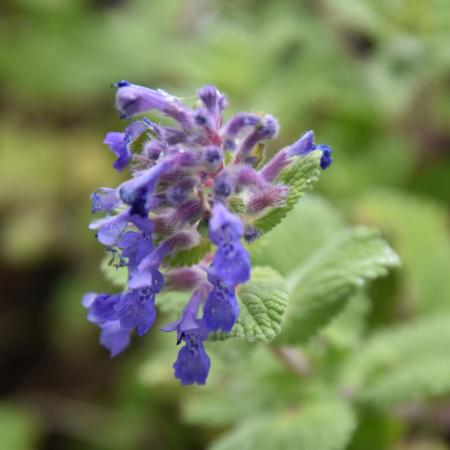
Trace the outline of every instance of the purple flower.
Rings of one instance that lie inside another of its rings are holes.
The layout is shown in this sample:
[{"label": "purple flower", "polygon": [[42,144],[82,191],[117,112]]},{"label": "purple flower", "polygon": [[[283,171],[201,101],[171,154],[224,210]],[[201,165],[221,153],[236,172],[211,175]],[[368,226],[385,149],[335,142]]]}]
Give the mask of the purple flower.
[{"label": "purple flower", "polygon": [[289,147],[287,149],[283,149],[279,151],[276,155],[261,168],[260,173],[263,179],[267,182],[273,182],[284,168],[290,165],[291,159],[287,150]]},{"label": "purple flower", "polygon": [[201,322],[197,318],[200,305],[209,291],[209,285],[205,283],[196,291],[194,293],[184,308],[180,319],[165,326],[160,330],[167,332],[177,331],[177,343],[181,342],[183,334],[189,331],[198,330],[201,326]]},{"label": "purple flower", "polygon": [[211,146],[206,149],[204,157],[205,159],[205,164],[208,171],[211,172],[218,170],[223,162],[223,153],[220,147],[215,146]]},{"label": "purple flower", "polygon": [[249,255],[240,242],[238,240],[222,244],[218,247],[212,266],[219,277],[226,283],[233,286],[238,284],[247,282],[250,277],[250,259]]},{"label": "purple flower", "polygon": [[230,213],[222,203],[216,202],[213,207],[212,214],[209,224],[209,238],[218,246],[212,265],[216,274],[220,278],[227,284],[231,286],[248,281],[250,274],[250,259],[249,255],[240,242],[240,238],[244,232],[244,227],[240,218],[234,214]]},{"label": "purple flower", "polygon": [[154,305],[155,291],[150,287],[146,287],[144,288],[132,290],[122,295],[115,308],[116,317],[120,322],[120,327],[126,330],[133,330],[136,326],[138,335],[141,336],[149,330],[153,324],[156,318],[156,310]]},{"label": "purple flower", "polygon": [[120,325],[120,321],[115,319],[115,308],[120,300],[121,294],[114,295],[89,293],[83,297],[82,303],[84,307],[88,309],[88,320],[98,325],[101,329],[100,338],[100,343],[109,350],[112,358],[122,351],[129,345],[130,339],[130,331],[122,328]]},{"label": "purple flower", "polygon": [[175,373],[175,377],[180,380],[183,385],[191,384],[195,383],[200,384],[205,384],[210,368],[210,360],[204,348],[203,342],[207,337],[209,333],[202,320],[197,319],[198,311],[201,303],[209,290],[209,285],[203,284],[192,296],[190,300],[185,307],[180,319],[162,328],[162,331],[170,332],[177,331],[177,344],[185,341],[185,346],[179,351],[177,359],[173,366]]},{"label": "purple flower", "polygon": [[306,155],[315,149],[314,140],[314,133],[311,129],[302,135],[300,139],[299,139],[293,144],[289,146],[287,152],[289,156],[297,155],[298,156],[302,156]]},{"label": "purple flower", "polygon": [[118,246],[121,250],[121,256],[128,259],[127,265],[129,273],[129,277],[136,273],[138,267],[141,262],[153,249],[153,243],[150,234],[140,231],[130,231],[123,234],[120,241],[118,242]]},{"label": "purple flower", "polygon": [[320,161],[320,165],[322,169],[326,169],[330,165],[332,161],[332,157],[331,157],[333,150],[328,145],[322,144],[314,144],[314,132],[311,130],[304,133],[302,137],[295,143],[290,146],[288,152],[289,155],[298,155],[302,156],[306,155],[312,151],[319,150],[323,153]]},{"label": "purple flower", "polygon": [[219,245],[237,240],[243,235],[244,228],[241,219],[236,215],[228,211],[226,207],[220,202],[215,202],[212,211],[212,215],[209,224],[209,236],[212,242]]},{"label": "purple flower", "polygon": [[[236,295],[236,287],[250,279],[251,261],[242,239],[250,244],[260,236],[260,231],[253,224],[265,209],[283,206],[290,188],[277,180],[281,172],[292,164],[295,159],[304,157],[313,151],[321,151],[320,165],[323,170],[331,164],[333,151],[328,145],[314,143],[314,133],[308,130],[295,143],[282,149],[260,169],[260,149],[265,141],[277,135],[279,128],[277,119],[270,115],[240,112],[223,124],[223,112],[227,104],[225,96],[214,86],[206,85],[198,91],[198,103],[193,107],[186,106],[181,100],[162,90],[146,88],[123,80],[116,83],[116,104],[122,118],[131,118],[151,110],[174,120],[169,126],[164,119],[155,123],[144,116],[130,123],[123,132],[113,131],[107,134],[104,141],[116,156],[114,167],[121,172],[132,161],[130,178],[115,189],[100,188],[91,195],[93,213],[105,213],[104,217],[90,224],[98,239],[112,255],[115,266],[127,267],[128,275],[123,291],[115,294],[88,293],[83,299],[88,319],[100,328],[100,342],[114,356],[127,348],[134,330],[139,337],[148,331],[156,319],[155,297],[163,288],[167,291],[194,291],[178,320],[161,329],[177,333],[177,344],[183,344],[174,366],[175,377],[183,384],[205,384],[210,368],[210,360],[205,351],[204,342],[210,333],[215,331],[230,332],[238,319],[239,307]],[[139,152],[137,141],[145,133]],[[230,212],[229,207],[239,211],[239,215]]]},{"label": "purple flower", "polygon": [[169,160],[166,160],[158,164],[143,172],[134,178],[122,184],[119,190],[120,196],[123,202],[131,206],[130,213],[146,217],[149,211],[150,203],[154,188],[162,174],[170,168],[173,162]]},{"label": "purple flower", "polygon": [[115,216],[109,216],[105,218],[94,221],[89,226],[90,229],[97,230],[97,237],[100,243],[106,246],[111,246],[115,245],[126,228],[128,224],[129,218],[129,211],[125,211]]},{"label": "purple flower", "polygon": [[201,100],[209,113],[210,113],[215,121],[216,126],[220,126],[221,119],[221,115],[223,111],[227,105],[227,101],[225,96],[217,90],[215,86],[210,85],[206,85],[199,90],[198,95]]},{"label": "purple flower", "polygon": [[204,385],[208,376],[210,368],[210,359],[205,350],[203,342],[205,337],[200,329],[184,332],[181,339],[185,342],[185,346],[179,351],[177,359],[173,366],[175,377],[180,380],[182,385],[188,385],[196,383],[200,385]]},{"label": "purple flower", "polygon": [[122,171],[127,164],[131,157],[131,151],[129,146],[125,142],[126,133],[118,132],[108,132],[105,137],[103,143],[109,146],[110,150],[117,156],[117,159],[113,165],[118,171]]},{"label": "purple flower", "polygon": [[149,235],[153,232],[153,223],[147,218],[131,214],[129,209],[118,214],[114,216],[108,216],[102,219],[96,220],[89,225],[89,229],[97,230],[97,237],[100,243],[109,247],[116,245],[127,228],[130,223],[136,226],[136,227]]},{"label": "purple flower", "polygon": [[118,158],[112,166],[120,172],[125,168],[131,158],[131,144],[145,131],[149,129],[148,123],[144,121],[136,121],[126,128],[124,133],[118,132],[108,132],[105,137],[103,143],[107,144],[117,157]]},{"label": "purple flower", "polygon": [[329,146],[322,144],[314,144],[314,132],[310,130],[306,132],[293,144],[280,150],[276,155],[261,168],[260,173],[266,182],[273,182],[284,168],[288,166],[292,161],[293,157],[298,156],[303,157],[309,154],[313,151],[318,150],[322,151],[322,155],[320,163],[321,168],[325,169],[331,164],[332,160],[331,156],[332,150]]},{"label": "purple flower", "polygon": [[333,150],[327,145],[323,144],[319,144],[318,146],[317,144],[317,149],[321,150],[322,152],[320,163],[321,168],[324,170],[330,166],[333,160],[332,156]]},{"label": "purple flower", "polygon": [[200,237],[199,237],[198,233],[190,231],[181,231],[174,234],[160,243],[154,249],[150,254],[143,258],[138,267],[138,273],[129,280],[129,287],[136,288],[151,286],[155,286],[155,282],[160,283],[160,278],[162,275],[156,270],[162,263],[165,257],[176,249],[190,248],[198,243]]},{"label": "purple flower", "polygon": [[89,321],[99,325],[111,321],[115,319],[115,307],[120,299],[120,294],[112,295],[103,293],[99,294],[93,293],[86,293],[82,300],[83,306],[88,309],[88,313],[87,317]]},{"label": "purple flower", "polygon": [[199,180],[198,177],[186,177],[185,179],[167,189],[167,199],[172,206],[178,206],[184,202],[197,184],[199,184]]},{"label": "purple flower", "polygon": [[236,156],[236,161],[245,161],[246,157],[250,152],[259,142],[267,140],[272,139],[277,135],[279,128],[278,121],[274,117],[270,115],[266,115],[261,119],[261,123],[248,135],[242,143],[238,153]]},{"label": "purple flower", "polygon": [[231,176],[228,172],[222,171],[216,178],[214,182],[214,192],[216,196],[225,198],[231,195],[233,191],[233,181]]},{"label": "purple flower", "polygon": [[251,225],[247,225],[245,228],[244,234],[244,238],[246,242],[251,243],[258,239],[260,236],[260,232],[258,229]]},{"label": "purple flower", "polygon": [[221,330],[225,332],[230,332],[238,318],[239,310],[238,304],[234,292],[234,290],[218,280],[214,284],[213,288],[206,299],[203,310],[203,319],[208,330],[215,331]]},{"label": "purple flower", "polygon": [[129,330],[121,328],[119,320],[105,323],[101,327],[100,340],[100,344],[106,348],[110,351],[110,356],[113,357],[120,353],[127,348],[130,342],[130,334]]},{"label": "purple flower", "polygon": [[166,272],[165,276],[165,280],[166,286],[168,290],[183,291],[195,289],[204,279],[204,271],[197,267],[180,267]]},{"label": "purple flower", "polygon": [[222,133],[224,141],[228,139],[233,139],[241,133],[246,129],[255,127],[259,124],[261,120],[261,116],[253,113],[242,112],[235,115],[224,125]]},{"label": "purple flower", "polygon": [[118,88],[116,96],[116,106],[123,118],[129,118],[141,113],[151,110],[156,110],[178,121],[183,128],[187,130],[191,130],[193,125],[192,111],[187,108],[176,98],[161,89],[156,90],[129,83],[120,82],[116,84]]},{"label": "purple flower", "polygon": [[285,200],[289,190],[286,186],[279,184],[281,185],[270,185],[261,191],[250,196],[247,205],[246,212],[250,214],[256,214],[268,207],[280,207],[285,204]]},{"label": "purple flower", "polygon": [[118,197],[116,189],[106,188],[98,188],[95,192],[91,194],[91,200],[92,204],[91,209],[92,213],[103,212],[111,212],[111,210],[118,206],[120,202],[120,198]]}]

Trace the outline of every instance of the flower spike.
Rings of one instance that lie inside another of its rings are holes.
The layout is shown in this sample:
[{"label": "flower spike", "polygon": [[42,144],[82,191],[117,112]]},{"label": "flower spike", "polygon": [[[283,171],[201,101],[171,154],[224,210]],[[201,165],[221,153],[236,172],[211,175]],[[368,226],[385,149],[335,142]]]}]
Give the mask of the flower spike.
[{"label": "flower spike", "polygon": [[[290,188],[280,181],[279,175],[296,160],[316,151],[321,152],[320,167],[325,170],[332,162],[333,149],[324,144],[315,144],[313,131],[307,131],[294,143],[280,150],[270,160],[264,160],[263,143],[277,136],[279,129],[278,120],[271,115],[241,112],[224,122],[223,114],[227,104],[226,96],[213,85],[206,85],[197,91],[198,99],[195,105],[186,105],[179,99],[162,90],[144,87],[123,80],[116,82],[116,106],[122,118],[132,120],[124,130],[107,132],[104,141],[116,157],[113,167],[119,171],[131,170],[129,179],[116,188],[99,188],[91,195],[92,213],[105,215],[90,224],[98,240],[113,257],[109,264],[127,269],[126,284],[121,292],[111,294],[89,292],[81,299],[89,321],[99,327],[101,343],[114,358],[128,347],[134,335],[144,336],[154,324],[157,314],[155,299],[162,290],[188,292],[190,296],[177,320],[161,328],[165,332],[176,332],[175,343],[181,346],[173,366],[175,378],[184,385],[205,384],[210,370],[211,362],[205,348],[205,342],[212,333],[231,333],[239,319],[240,309],[237,293],[239,285],[249,281],[252,269],[247,245],[258,239],[264,230],[258,228],[258,220],[266,211],[284,207],[289,198]],[[169,119],[173,123],[155,123],[143,114],[152,111]]]}]

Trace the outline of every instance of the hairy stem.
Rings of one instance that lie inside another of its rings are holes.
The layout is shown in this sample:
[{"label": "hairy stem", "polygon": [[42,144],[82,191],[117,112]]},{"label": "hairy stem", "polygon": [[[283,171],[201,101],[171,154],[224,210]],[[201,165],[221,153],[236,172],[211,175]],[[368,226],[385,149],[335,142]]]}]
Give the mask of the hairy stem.
[{"label": "hairy stem", "polygon": [[272,353],[289,371],[293,373],[300,378],[304,378],[310,376],[312,372],[311,365],[307,358],[299,349],[291,347],[283,346],[276,346],[268,343],[267,347]]}]

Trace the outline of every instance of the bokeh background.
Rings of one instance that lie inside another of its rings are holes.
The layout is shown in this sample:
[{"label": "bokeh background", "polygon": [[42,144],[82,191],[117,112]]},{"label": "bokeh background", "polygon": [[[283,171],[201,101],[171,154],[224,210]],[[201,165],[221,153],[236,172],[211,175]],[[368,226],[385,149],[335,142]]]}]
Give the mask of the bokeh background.
[{"label": "bokeh background", "polygon": [[[86,290],[112,289],[99,270],[103,250],[87,227],[90,217],[89,194],[99,186],[116,186],[122,179],[111,167],[113,156],[101,142],[106,131],[123,127],[114,109],[111,83],[121,79],[165,89],[189,100],[201,84],[214,83],[229,96],[230,112],[250,109],[273,113],[283,124],[277,147],[296,139],[304,130],[315,129],[318,140],[335,148],[335,164],[322,175],[317,191],[350,221],[379,226],[403,260],[403,267],[372,287],[377,300],[369,316],[373,330],[415,316],[449,310],[448,202],[450,190],[450,9],[449,0],[189,0],[1,0],[0,9],[0,450],[52,449],[123,450],[202,450],[226,428],[206,426],[182,412],[192,389],[181,389],[155,360],[162,349],[155,332],[135,342],[126,353],[112,361],[97,343],[97,330],[87,322],[79,300]],[[350,444],[350,449],[450,449],[450,401],[444,397],[427,405],[427,414],[368,416],[366,436]]]}]

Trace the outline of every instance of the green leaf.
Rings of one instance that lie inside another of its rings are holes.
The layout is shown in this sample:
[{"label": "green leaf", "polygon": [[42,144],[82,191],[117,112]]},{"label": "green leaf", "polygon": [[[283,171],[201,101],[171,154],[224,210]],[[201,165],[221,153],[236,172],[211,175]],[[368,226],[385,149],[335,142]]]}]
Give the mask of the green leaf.
[{"label": "green leaf", "polygon": [[240,310],[238,319],[230,333],[217,332],[211,335],[209,339],[216,340],[222,340],[234,337],[247,340],[251,342],[258,341],[268,342],[272,340],[280,333],[288,298],[284,280],[277,272],[272,269],[265,267],[255,267],[252,272],[252,276],[251,281],[246,284],[239,287],[237,294]]},{"label": "green leaf", "polygon": [[359,291],[348,300],[347,304],[339,314],[333,318],[330,324],[323,330],[322,335],[325,339],[334,345],[339,348],[352,348],[357,346],[366,327],[367,316],[370,308],[370,299],[364,291]]},{"label": "green leaf", "polygon": [[236,428],[227,433],[212,446],[210,450],[272,450],[276,449],[285,450],[340,450],[346,447],[355,428],[355,419],[349,406],[341,401],[319,401],[276,413],[254,416],[243,422]]},{"label": "green leaf", "polygon": [[198,263],[203,257],[207,253],[211,250],[211,242],[207,239],[202,239],[198,245],[194,247],[187,249],[181,250],[174,255],[166,259],[164,263],[169,265],[173,267],[190,266]]},{"label": "green leaf", "polygon": [[254,222],[254,226],[262,233],[266,233],[271,230],[285,218],[288,213],[292,210],[304,193],[312,189],[313,184],[317,181],[320,174],[320,162],[321,152],[314,152],[309,155],[296,161],[279,175],[277,181],[287,185],[290,189],[289,193],[287,197],[285,206],[276,208],[271,211]]},{"label": "green leaf", "polygon": [[128,272],[127,267],[123,266],[121,267],[117,267],[111,263],[111,254],[106,254],[103,259],[100,266],[103,273],[106,279],[111,282],[115,286],[119,286],[117,287],[125,288],[127,284],[128,276]]},{"label": "green leaf", "polygon": [[245,212],[245,207],[246,209],[245,203],[242,198],[235,196],[234,196],[229,199],[229,207],[232,212],[240,216],[242,216]]},{"label": "green leaf", "polygon": [[384,377],[380,377],[373,385],[368,386],[359,393],[359,400],[383,408],[390,407],[396,405],[419,400],[430,397],[434,397],[450,393],[450,362],[447,355],[431,355],[427,358],[419,358],[415,361],[412,361],[400,368],[389,370]]},{"label": "green leaf", "polygon": [[289,284],[290,302],[284,326],[279,341],[283,343],[296,344],[305,342],[323,327],[346,306],[348,301],[367,281],[386,274],[389,267],[393,267],[399,264],[399,260],[397,256],[387,243],[382,239],[377,231],[363,227],[356,227],[338,233],[332,240],[322,247],[308,259],[304,265],[290,277]]},{"label": "green leaf", "polygon": [[448,350],[450,346],[450,315],[424,319],[400,326],[396,328],[382,331],[371,337],[355,356],[348,361],[342,377],[345,391],[352,393],[358,401],[371,404],[380,408],[384,408],[433,396],[446,394],[450,392],[450,361],[448,357]]},{"label": "green leaf", "polygon": [[320,246],[337,232],[344,228],[344,221],[342,215],[325,200],[317,195],[308,195],[298,203],[285,219],[282,226],[277,227],[250,246],[253,265],[263,265],[270,261],[270,265],[284,276],[295,269]]},{"label": "green leaf", "polygon": [[357,208],[358,213],[366,220],[379,226],[388,236],[392,236],[392,240],[402,260],[403,266],[402,274],[405,278],[408,286],[408,299],[411,303],[410,308],[422,313],[431,313],[450,310],[450,278],[447,271],[450,266],[450,251],[448,227],[448,212],[446,208],[428,199],[417,198],[393,191],[386,192],[378,191],[368,195],[364,196]]},{"label": "green leaf", "polygon": [[222,426],[231,424],[241,417],[246,415],[250,415],[254,413],[255,406],[253,403],[258,401],[252,396],[249,402],[248,394],[245,398],[245,404],[241,403],[244,396],[242,393],[223,389],[219,390],[213,390],[211,389],[206,392],[200,392],[185,401],[182,406],[182,414],[185,421],[190,424],[216,426]]}]

